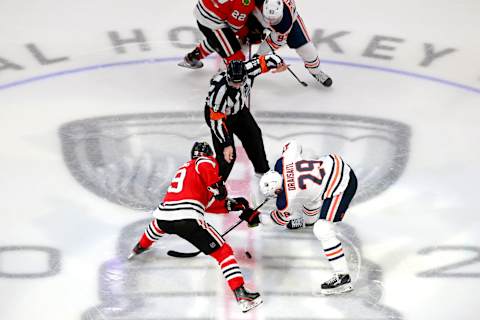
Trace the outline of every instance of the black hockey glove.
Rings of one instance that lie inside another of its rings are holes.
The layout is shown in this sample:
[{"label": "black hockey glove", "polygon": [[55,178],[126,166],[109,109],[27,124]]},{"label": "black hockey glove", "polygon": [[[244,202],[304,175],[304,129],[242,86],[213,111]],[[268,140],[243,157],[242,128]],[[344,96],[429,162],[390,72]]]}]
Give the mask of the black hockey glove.
[{"label": "black hockey glove", "polygon": [[249,208],[249,201],[242,197],[238,197],[233,199],[227,198],[227,199],[225,203],[226,209],[229,211],[240,211]]},{"label": "black hockey glove", "polygon": [[216,200],[221,200],[226,198],[228,193],[224,183],[222,180],[221,180],[216,183],[208,187],[208,189],[213,195]]},{"label": "black hockey glove", "polygon": [[273,53],[270,53],[265,55],[265,61],[267,66],[269,70],[278,68],[280,65],[284,63],[282,58],[279,56]]},{"label": "black hockey glove", "polygon": [[260,215],[260,211],[251,209],[252,208],[248,208],[244,210],[243,210],[242,214],[239,217],[240,219],[245,221],[247,222],[249,227],[255,227],[259,225],[260,224],[260,220],[259,215]]},{"label": "black hockey glove", "polygon": [[246,25],[248,28],[248,32],[246,37],[250,44],[260,44],[262,40],[264,40],[265,36],[264,35],[265,28],[258,20],[254,15],[249,15],[247,21]]},{"label": "black hockey glove", "polygon": [[259,44],[262,42],[263,38],[263,30],[250,30],[246,37],[246,41],[250,44]]}]

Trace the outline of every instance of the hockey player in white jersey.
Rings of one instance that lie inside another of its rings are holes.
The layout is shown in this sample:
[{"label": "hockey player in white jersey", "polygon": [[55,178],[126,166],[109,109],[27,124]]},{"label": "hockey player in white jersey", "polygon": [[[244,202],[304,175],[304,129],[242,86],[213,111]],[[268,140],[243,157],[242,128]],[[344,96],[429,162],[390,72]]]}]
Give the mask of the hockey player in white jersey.
[{"label": "hockey player in white jersey", "polygon": [[254,15],[264,27],[270,30],[269,34],[260,45],[257,54],[262,55],[286,45],[290,48],[295,50],[299,56],[303,59],[305,67],[316,80],[326,87],[330,87],[333,83],[331,78],[320,69],[320,60],[317,51],[310,38],[303,21],[297,10],[295,0],[255,0],[256,7],[253,13]]},{"label": "hockey player in white jersey", "polygon": [[315,159],[303,159],[300,145],[293,140],[284,146],[282,157],[277,160],[274,169],[263,175],[260,181],[260,189],[266,197],[276,197],[276,209],[270,213],[270,217],[273,222],[288,229],[298,229],[313,225],[313,232],[321,243],[326,257],[333,271],[333,277],[321,285],[320,292],[327,295],[336,294],[353,290],[346,259],[342,245],[335,234],[335,223],[342,220],[357,190],[357,179],[351,167],[339,156],[335,154],[331,154]]}]

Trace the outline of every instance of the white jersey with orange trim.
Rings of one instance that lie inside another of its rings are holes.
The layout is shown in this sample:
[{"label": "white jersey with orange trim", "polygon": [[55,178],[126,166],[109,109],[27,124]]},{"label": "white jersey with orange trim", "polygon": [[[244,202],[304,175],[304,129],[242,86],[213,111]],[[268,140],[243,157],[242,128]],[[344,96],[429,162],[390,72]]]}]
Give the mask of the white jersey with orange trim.
[{"label": "white jersey with orange trim", "polygon": [[262,11],[264,0],[256,0],[256,7],[254,11],[255,17],[259,20],[264,27],[268,28],[271,32],[267,37],[262,43],[257,53],[260,54],[265,54],[266,52],[270,52],[270,47],[275,50],[286,44],[288,36],[295,22],[299,17],[296,6],[295,0],[283,0],[284,3],[282,19],[277,23],[272,25],[263,18]]},{"label": "white jersey with orange trim", "polygon": [[283,213],[287,212],[294,217],[298,217],[304,214],[311,215],[317,212],[322,204],[323,200],[327,199],[342,193],[347,188],[350,177],[350,166],[339,156],[335,154],[330,154],[317,159],[307,160],[298,156],[290,159],[285,155],[276,162],[275,170],[282,174],[284,180],[283,191],[277,198],[277,210]]}]

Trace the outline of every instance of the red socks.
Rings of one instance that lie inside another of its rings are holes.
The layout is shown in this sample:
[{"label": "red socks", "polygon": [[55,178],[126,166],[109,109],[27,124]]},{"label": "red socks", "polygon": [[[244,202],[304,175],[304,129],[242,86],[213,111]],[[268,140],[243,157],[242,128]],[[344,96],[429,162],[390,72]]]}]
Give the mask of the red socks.
[{"label": "red socks", "polygon": [[145,249],[149,248],[153,243],[162,237],[165,233],[165,232],[158,227],[156,218],[155,220],[154,218],[149,225],[147,227],[139,242],[141,247]]},{"label": "red socks", "polygon": [[233,254],[232,248],[225,242],[222,247],[218,249],[214,252],[209,255],[216,259],[226,280],[230,288],[234,290],[240,287],[244,284],[244,279],[238,264]]}]

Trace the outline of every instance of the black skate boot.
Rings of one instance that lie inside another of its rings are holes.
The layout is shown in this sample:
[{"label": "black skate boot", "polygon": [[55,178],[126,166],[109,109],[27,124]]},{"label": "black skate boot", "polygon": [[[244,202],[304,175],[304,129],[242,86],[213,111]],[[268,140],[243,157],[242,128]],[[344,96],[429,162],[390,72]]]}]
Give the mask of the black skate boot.
[{"label": "black skate boot", "polygon": [[144,248],[140,246],[140,243],[137,243],[130,254],[127,259],[129,260],[138,255],[149,250],[151,248]]},{"label": "black skate boot", "polygon": [[323,72],[321,71],[317,74],[313,74],[312,72],[312,76],[318,81],[325,87],[330,87],[333,83],[332,79],[326,74]]},{"label": "black skate boot", "polygon": [[320,292],[325,295],[327,295],[338,294],[354,290],[353,289],[353,288],[349,274],[334,274],[334,276],[333,277],[322,284]]},{"label": "black skate boot", "polygon": [[234,289],[234,293],[237,301],[243,313],[245,313],[259,305],[263,302],[259,293],[255,292],[250,292],[245,289],[244,286],[242,286],[235,290]]},{"label": "black skate boot", "polygon": [[203,63],[200,59],[200,52],[198,48],[195,48],[193,51],[187,54],[182,62],[178,63],[178,67],[179,66],[192,69],[198,69],[203,67]]}]

